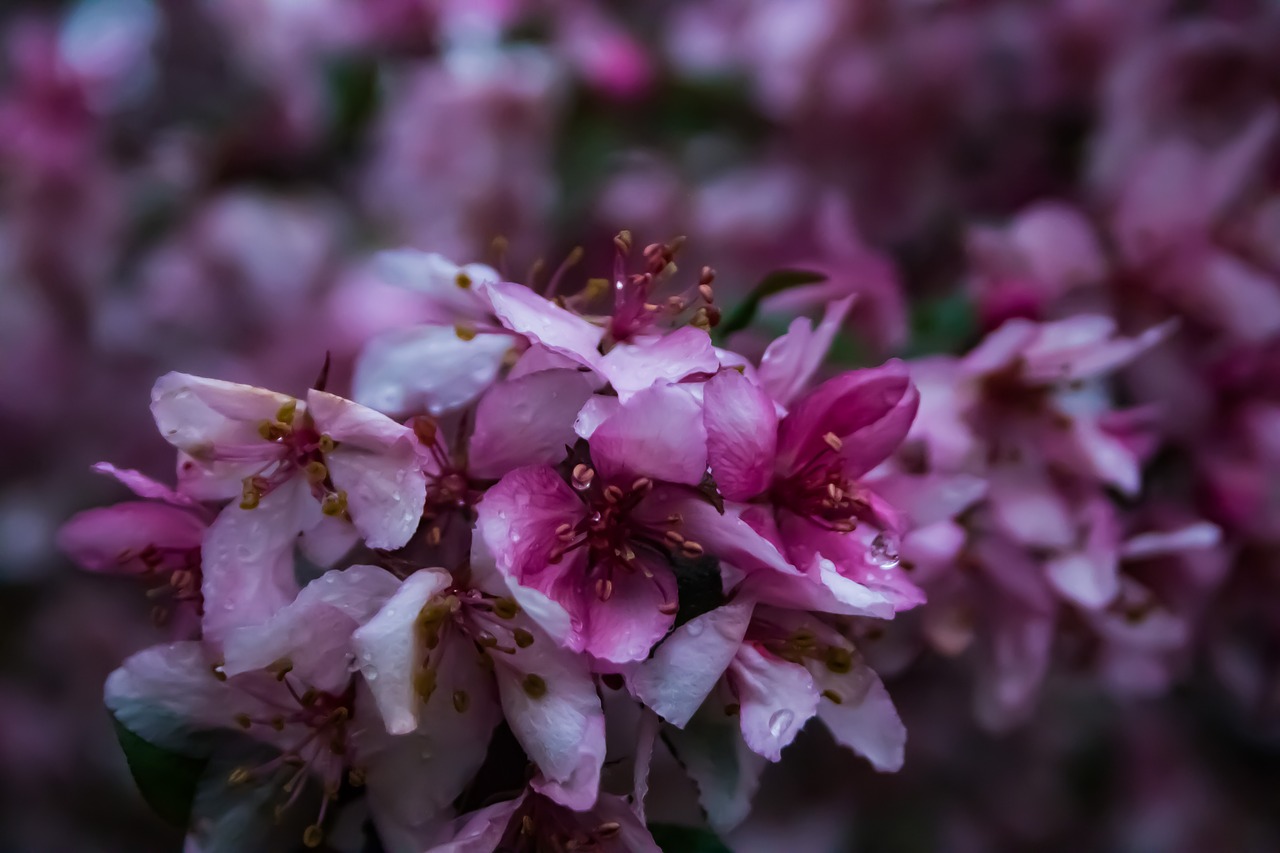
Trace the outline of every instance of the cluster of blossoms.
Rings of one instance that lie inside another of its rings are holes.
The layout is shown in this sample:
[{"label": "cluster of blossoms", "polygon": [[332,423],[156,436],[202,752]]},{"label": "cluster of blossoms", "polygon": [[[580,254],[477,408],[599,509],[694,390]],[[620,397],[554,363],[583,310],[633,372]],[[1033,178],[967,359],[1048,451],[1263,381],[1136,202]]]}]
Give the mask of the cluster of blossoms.
[{"label": "cluster of blossoms", "polygon": [[[380,257],[380,269],[429,305],[436,319],[373,340],[358,365],[353,401],[327,392],[325,375],[302,397],[174,372],[156,382],[151,407],[161,436],[179,451],[176,488],[103,464],[138,499],[80,514],[63,527],[61,545],[87,568],[137,576],[152,588],[157,619],[180,638],[134,655],[107,682],[107,704],[128,732],[182,754],[210,757],[191,830],[198,850],[217,850],[268,831],[255,820],[300,821],[306,846],[342,836],[344,818],[363,809],[390,851],[516,849],[656,849],[643,822],[647,770],[661,725],[683,731],[673,751],[690,769],[713,827],[727,830],[745,818],[758,775],[816,715],[842,743],[885,771],[902,765],[905,731],[879,678],[863,659],[855,634],[925,600],[900,562],[900,543],[936,490],[969,493],[968,479],[916,478],[881,467],[908,436],[920,399],[902,362],[844,373],[810,388],[849,300],[833,304],[820,324],[798,321],[755,363],[714,344],[708,330],[721,320],[709,268],[680,290],[675,243],[646,246],[642,272],[628,272],[632,238],[621,233],[612,276],[561,296],[562,269],[537,292],[482,265],[455,266],[440,256],[403,250]],[[457,816],[503,721],[520,745],[506,760],[526,789],[483,791],[512,800]],[[725,778],[701,729],[729,720],[751,761],[747,779]],[[646,709],[610,753],[605,724],[627,702]],[[636,769],[626,791],[601,788],[607,755]]]}]

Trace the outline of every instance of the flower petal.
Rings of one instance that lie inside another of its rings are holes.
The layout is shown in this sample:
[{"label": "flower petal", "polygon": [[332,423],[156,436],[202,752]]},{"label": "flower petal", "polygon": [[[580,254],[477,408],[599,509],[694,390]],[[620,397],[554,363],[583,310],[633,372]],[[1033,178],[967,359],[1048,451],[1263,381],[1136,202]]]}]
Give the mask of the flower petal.
[{"label": "flower petal", "polygon": [[482,397],[475,413],[474,429],[470,440],[468,454],[470,473],[479,478],[497,478],[518,467],[559,462],[577,439],[574,429],[575,420],[583,406],[592,395],[591,383],[584,374],[573,370],[549,369],[496,384]]},{"label": "flower petal", "polygon": [[402,416],[425,411],[437,416],[470,405],[496,378],[514,341],[506,334],[478,334],[470,340],[463,340],[451,326],[424,325],[383,333],[366,344],[356,364],[353,380],[353,400],[389,415]]},{"label": "flower petal", "polygon": [[599,344],[604,330],[579,316],[561,308],[523,285],[503,282],[482,285],[492,303],[495,314],[506,328],[518,333],[552,350],[568,356],[593,369],[600,364]]},{"label": "flower petal", "polygon": [[735,601],[698,616],[673,631],[655,650],[652,657],[639,666],[628,680],[630,688],[638,698],[670,724],[682,728],[689,722],[720,679],[738,651],[754,608],[754,601],[740,596]]},{"label": "flower petal", "polygon": [[352,641],[358,665],[381,714],[388,732],[394,735],[406,734],[417,728],[420,700],[413,681],[420,670],[426,650],[416,628],[417,619],[424,606],[453,582],[445,571],[428,569],[411,574],[372,618],[355,630]]},{"label": "flower petal", "polygon": [[58,531],[58,547],[81,566],[90,571],[137,573],[146,571],[146,565],[137,557],[148,548],[185,551],[199,548],[207,528],[205,522],[188,510],[166,504],[143,501],[130,501],[103,508],[87,510],[74,516]]},{"label": "flower petal", "polygon": [[496,282],[501,278],[495,269],[482,264],[456,265],[442,255],[411,249],[380,251],[374,258],[374,271],[378,278],[390,284],[426,295],[433,312],[443,324],[462,318],[478,320],[489,314],[489,305],[479,284],[483,282]]},{"label": "flower petal", "polygon": [[297,402],[291,397],[257,387],[173,372],[162,376],[154,385],[151,397],[151,409],[162,437],[172,445],[200,460],[223,459],[268,459],[278,455],[278,446],[262,438],[258,430],[263,421],[275,421],[282,407]]},{"label": "flower petal", "polygon": [[645,476],[670,482],[697,486],[702,480],[707,470],[707,434],[700,405],[689,392],[676,385],[656,385],[637,393],[624,403],[593,432],[590,440],[593,463],[607,481],[629,484],[634,478]]},{"label": "flower petal", "polygon": [[719,361],[707,332],[692,326],[685,326],[654,340],[637,344],[621,343],[600,359],[599,369],[624,402],[633,394],[657,383],[670,384],[696,373],[712,374],[719,368]]},{"label": "flower petal", "polygon": [[339,693],[348,683],[352,633],[358,626],[371,618],[400,585],[394,575],[376,566],[357,565],[345,570],[328,571],[305,586],[292,601],[262,623],[238,628],[229,632],[224,643],[224,671],[231,676],[265,668],[282,659],[290,661],[292,669],[304,682],[318,690]]},{"label": "flower petal", "polygon": [[362,532],[370,548],[395,549],[405,545],[418,527],[426,494],[426,478],[419,461],[416,438],[410,429],[371,409],[323,392],[313,390],[308,393],[308,406],[318,430],[335,441],[338,445],[324,457],[335,486],[347,493],[347,506],[356,527]]},{"label": "flower petal", "polygon": [[773,476],[774,458],[776,454],[778,421],[773,402],[764,390],[736,371],[727,369],[716,375],[704,385],[704,421],[706,426],[710,467],[719,491],[727,500],[744,501],[766,492]]},{"label": "flower petal", "polygon": [[291,601],[298,589],[294,571],[294,548],[299,533],[317,524],[322,516],[304,478],[294,476],[265,495],[255,509],[245,510],[234,504],[224,508],[208,530],[202,549],[202,588],[205,604],[204,632],[207,639],[218,642],[233,628],[260,623]]},{"label": "flower petal", "polygon": [[780,761],[782,749],[791,743],[800,730],[818,709],[819,692],[805,667],[785,661],[763,652],[749,643],[741,646],[729,670],[729,681],[740,703],[740,725],[746,743],[756,753],[772,761]]},{"label": "flower petal", "polygon": [[534,585],[531,579],[544,573],[558,575],[561,569],[549,565],[548,558],[553,548],[561,544],[556,531],[562,523],[576,523],[583,515],[584,505],[555,470],[546,466],[530,466],[512,471],[486,492],[479,504],[476,531],[488,547],[500,572],[517,584]]},{"label": "flower petal", "polygon": [[780,405],[787,406],[803,392],[825,357],[840,327],[854,302],[855,296],[851,295],[828,304],[822,320],[815,329],[811,321],[803,316],[792,321],[787,332],[769,344],[761,359],[759,371],[760,384]]},{"label": "flower petal", "polygon": [[876,466],[891,454],[905,438],[916,413],[919,397],[903,363],[895,360],[877,368],[852,371],[825,382],[799,400],[780,424],[778,442],[778,471],[785,475],[827,450],[825,435],[832,434],[843,443],[838,455],[844,463],[846,476],[856,477]]},{"label": "flower petal", "polygon": [[[877,770],[892,772],[902,768],[907,732],[879,676],[854,653],[855,664],[847,673],[835,673],[821,663],[810,662],[808,668],[823,697],[817,712],[837,741],[868,759]],[[840,697],[838,703],[831,697]]]},{"label": "flower petal", "polygon": [[160,501],[178,506],[197,507],[198,503],[190,497],[175,490],[133,469],[122,469],[106,462],[98,462],[91,467],[94,472],[113,477],[140,497]]}]

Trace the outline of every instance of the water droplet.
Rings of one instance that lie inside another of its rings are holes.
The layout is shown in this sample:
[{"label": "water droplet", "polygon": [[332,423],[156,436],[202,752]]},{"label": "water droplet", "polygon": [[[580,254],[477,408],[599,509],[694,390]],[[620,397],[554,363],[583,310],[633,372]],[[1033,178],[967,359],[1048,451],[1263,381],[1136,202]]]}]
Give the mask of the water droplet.
[{"label": "water droplet", "polygon": [[371,667],[366,667],[363,672],[366,682],[372,682],[376,680],[378,676],[377,670]]},{"label": "water droplet", "polygon": [[890,534],[880,533],[871,541],[869,556],[872,563],[882,569],[888,570],[897,567],[900,561],[898,546],[895,538]]},{"label": "water droplet", "polygon": [[689,622],[684,626],[687,636],[692,637],[698,637],[705,631],[705,623],[703,619],[699,618]]},{"label": "water droplet", "polygon": [[521,535],[517,532],[513,531],[510,535],[510,541],[513,543],[517,543],[521,541]]},{"label": "water droplet", "polygon": [[794,719],[794,713],[788,709],[780,709],[772,714],[768,723],[770,735],[775,738],[779,738],[790,725]]}]

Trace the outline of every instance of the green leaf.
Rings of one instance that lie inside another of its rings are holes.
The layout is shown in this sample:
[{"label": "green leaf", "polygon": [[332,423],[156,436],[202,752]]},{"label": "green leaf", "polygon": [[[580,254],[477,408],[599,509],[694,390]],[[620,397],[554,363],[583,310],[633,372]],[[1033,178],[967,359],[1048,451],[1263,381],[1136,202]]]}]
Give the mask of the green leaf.
[{"label": "green leaf", "polygon": [[673,628],[678,628],[689,621],[722,605],[725,601],[718,559],[705,555],[693,558],[673,553],[671,560],[673,571],[677,582],[678,606]]},{"label": "green leaf", "polygon": [[199,782],[208,763],[207,758],[197,758],[170,751],[147,741],[127,728],[113,716],[114,729],[132,775],[141,795],[156,814],[168,823],[183,829],[188,827]]},{"label": "green leaf", "polygon": [[904,356],[913,357],[934,354],[960,354],[969,348],[976,340],[979,334],[978,321],[972,301],[963,293],[919,303],[914,309],[911,318],[912,340]]},{"label": "green leaf", "polygon": [[716,835],[705,829],[662,823],[651,823],[648,827],[655,841],[664,853],[733,853]]},{"label": "green leaf", "polygon": [[780,269],[769,273],[752,289],[746,298],[725,315],[716,330],[719,338],[723,341],[729,335],[750,325],[754,319],[763,300],[773,295],[796,287],[826,281],[827,275],[818,272],[796,269]]}]

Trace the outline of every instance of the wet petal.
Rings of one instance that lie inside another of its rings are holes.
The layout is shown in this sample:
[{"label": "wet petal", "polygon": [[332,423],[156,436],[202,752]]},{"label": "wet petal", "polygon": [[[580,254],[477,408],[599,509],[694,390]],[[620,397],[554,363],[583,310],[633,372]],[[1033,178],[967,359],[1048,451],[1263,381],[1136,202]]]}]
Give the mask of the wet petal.
[{"label": "wet petal", "polygon": [[569,370],[549,369],[494,385],[482,398],[475,412],[475,426],[470,440],[468,456],[471,475],[483,478],[497,478],[514,469],[525,466],[555,464],[565,457],[567,446],[572,446],[577,440],[574,425],[579,412],[592,394],[591,382],[581,373]]},{"label": "wet petal", "polygon": [[619,344],[600,360],[600,371],[624,401],[633,394],[657,383],[669,384],[696,373],[712,374],[719,368],[719,361],[707,332],[692,326],[684,326],[655,340],[638,344]]},{"label": "wet petal", "polygon": [[514,341],[506,334],[478,334],[470,340],[461,339],[453,327],[425,325],[383,333],[366,344],[356,364],[353,380],[353,399],[366,406],[391,415],[402,416],[425,411],[437,416],[469,405],[494,382]]},{"label": "wet petal", "polygon": [[593,432],[590,440],[593,462],[607,481],[629,485],[634,478],[645,476],[670,482],[697,485],[702,481],[707,469],[707,434],[700,405],[688,392],[676,385],[655,385],[636,394],[623,404]]},{"label": "wet petal", "polygon": [[500,282],[484,285],[496,315],[505,327],[549,349],[572,358],[585,366],[596,368],[600,362],[599,345],[604,330],[584,319],[554,304],[523,285]]},{"label": "wet petal", "polygon": [[782,749],[789,745],[817,709],[819,693],[810,674],[803,666],[787,662],[759,650],[752,643],[741,646],[729,670],[729,681],[740,704],[740,724],[744,740],[754,752],[772,761],[780,761]]},{"label": "wet petal", "polygon": [[812,662],[808,665],[817,687],[823,694],[817,713],[831,731],[836,740],[868,759],[877,770],[892,772],[902,768],[907,732],[879,676],[855,654],[855,663],[847,673],[837,673],[820,663]]},{"label": "wet petal", "polygon": [[727,369],[713,377],[704,385],[704,418],[707,434],[709,460],[712,474],[722,495],[728,500],[747,500],[765,492],[772,479],[777,443],[778,422],[773,402],[764,390],[736,371]]},{"label": "wet petal", "polygon": [[275,421],[282,407],[296,402],[292,397],[252,386],[178,373],[169,373],[158,379],[152,390],[151,409],[161,436],[172,445],[198,459],[270,459],[278,454],[278,446],[261,438],[258,429],[264,421]]}]

